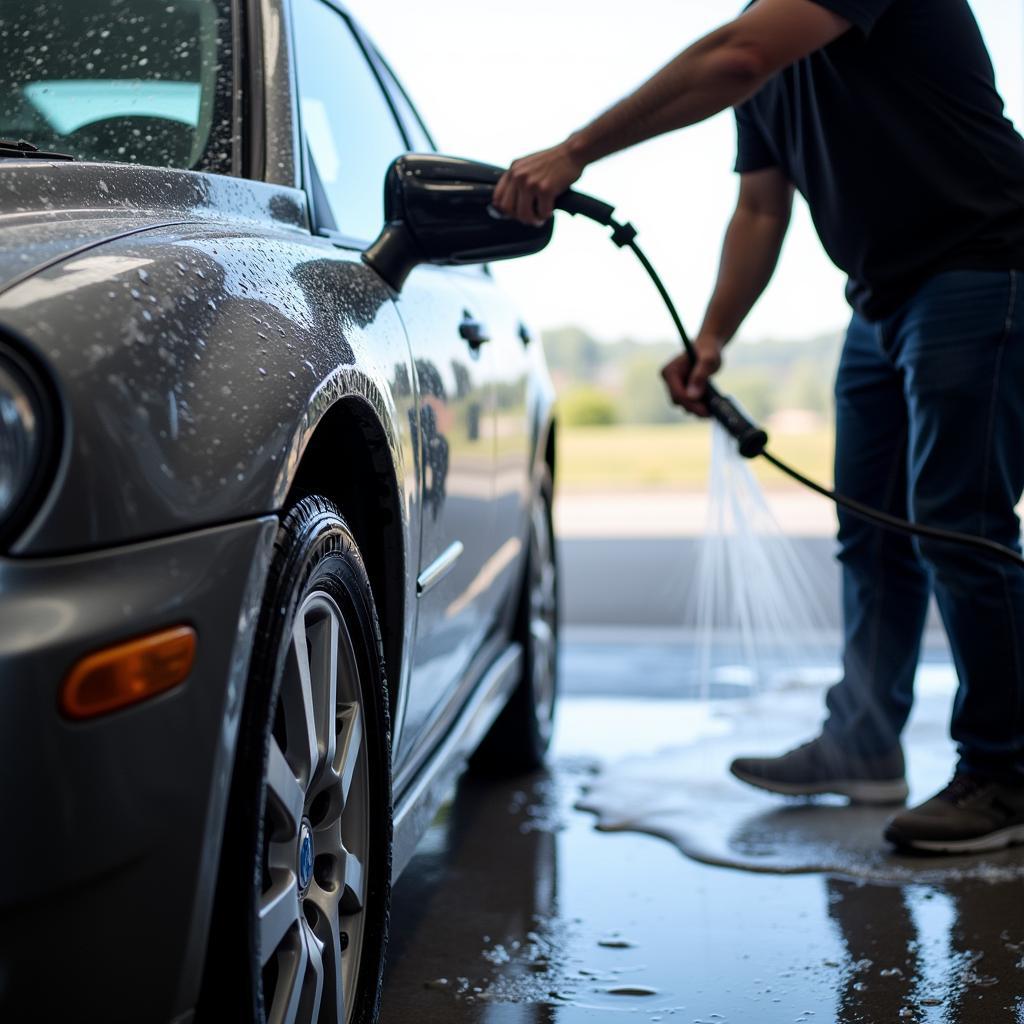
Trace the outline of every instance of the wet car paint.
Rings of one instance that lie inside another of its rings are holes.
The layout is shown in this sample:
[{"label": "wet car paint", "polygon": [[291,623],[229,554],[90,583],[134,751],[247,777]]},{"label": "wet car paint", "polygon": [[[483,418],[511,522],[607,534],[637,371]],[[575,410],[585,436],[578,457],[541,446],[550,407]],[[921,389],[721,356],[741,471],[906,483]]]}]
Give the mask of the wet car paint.
[{"label": "wet car paint", "polygon": [[[919,861],[920,873],[884,885],[829,872],[791,876],[698,864],[661,839],[630,832],[599,833],[593,816],[575,807],[604,762],[671,744],[697,743],[714,730],[717,701],[677,700],[650,700],[637,679],[634,700],[594,696],[585,675],[566,676],[552,772],[494,788],[466,777],[395,889],[392,952],[382,1018],[384,1024],[408,1020],[508,1024],[623,1019],[734,1024],[933,1022],[990,1024],[1024,1020],[1024,906],[1020,899],[1021,850],[1000,855],[1013,872],[979,878],[962,871],[935,874],[935,859]],[[635,650],[604,645],[605,663],[630,679]],[[566,666],[584,664],[567,649]]]},{"label": "wet car paint", "polygon": [[[139,1020],[158,1019],[181,989],[193,990],[199,983],[220,847],[220,834],[252,641],[277,524],[272,516],[151,542],[60,558],[0,559],[0,592],[3,596],[0,659],[4,713],[0,717],[0,750],[7,752],[5,783],[0,789],[0,818],[9,824],[0,875],[0,1003],[32,1006],[36,1020],[60,1020],[70,990],[81,1007],[105,1005],[113,988]],[[87,722],[73,723],[57,715],[56,694],[61,680],[83,652],[177,622],[199,626],[196,662],[186,685],[130,709]],[[128,933],[156,935],[169,948],[183,951],[172,970],[152,972],[153,944],[123,941]],[[58,928],[58,960],[39,957],[36,937]],[[104,951],[104,971],[79,951]],[[56,961],[63,985],[50,985]]]}]

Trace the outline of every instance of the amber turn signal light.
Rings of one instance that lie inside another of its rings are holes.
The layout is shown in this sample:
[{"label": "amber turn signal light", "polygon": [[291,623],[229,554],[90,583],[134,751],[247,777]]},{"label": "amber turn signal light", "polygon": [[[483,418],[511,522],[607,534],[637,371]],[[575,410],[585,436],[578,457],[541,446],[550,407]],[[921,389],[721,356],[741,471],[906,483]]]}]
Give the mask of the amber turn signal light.
[{"label": "amber turn signal light", "polygon": [[63,714],[74,719],[91,718],[141,702],[168,690],[184,682],[192,668],[196,645],[196,631],[186,625],[163,630],[95,652],[81,659],[68,674],[61,689],[60,708]]}]

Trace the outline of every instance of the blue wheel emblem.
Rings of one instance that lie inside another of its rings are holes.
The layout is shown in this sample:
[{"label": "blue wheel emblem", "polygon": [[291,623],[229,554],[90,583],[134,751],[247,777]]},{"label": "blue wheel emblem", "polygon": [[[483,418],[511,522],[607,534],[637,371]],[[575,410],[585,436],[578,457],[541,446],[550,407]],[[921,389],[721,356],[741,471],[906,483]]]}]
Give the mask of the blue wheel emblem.
[{"label": "blue wheel emblem", "polygon": [[312,879],[313,871],[313,849],[312,834],[309,825],[303,822],[300,833],[298,865],[299,886],[303,891],[308,887]]}]

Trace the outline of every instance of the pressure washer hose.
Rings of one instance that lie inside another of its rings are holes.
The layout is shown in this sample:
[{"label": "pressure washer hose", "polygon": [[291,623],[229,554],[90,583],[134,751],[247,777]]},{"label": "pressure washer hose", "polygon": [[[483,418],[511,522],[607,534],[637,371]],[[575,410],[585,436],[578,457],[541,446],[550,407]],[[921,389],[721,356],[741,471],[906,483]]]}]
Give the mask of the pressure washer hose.
[{"label": "pressure washer hose", "polygon": [[[1024,556],[1009,547],[981,537],[912,522],[866,505],[817,483],[769,452],[767,432],[752,421],[732,398],[722,394],[709,382],[704,398],[712,417],[724,427],[737,443],[738,449],[745,458],[762,457],[791,478],[860,518],[871,522],[887,530],[919,538],[954,544],[974,549],[1024,567]],[[631,224],[614,220],[614,207],[595,198],[573,190],[560,195],[556,207],[573,215],[583,216],[612,229],[611,239],[617,246],[631,249],[658,291],[673,321],[684,349],[694,366],[696,353],[671,297],[657,272],[636,241],[637,231]]]}]

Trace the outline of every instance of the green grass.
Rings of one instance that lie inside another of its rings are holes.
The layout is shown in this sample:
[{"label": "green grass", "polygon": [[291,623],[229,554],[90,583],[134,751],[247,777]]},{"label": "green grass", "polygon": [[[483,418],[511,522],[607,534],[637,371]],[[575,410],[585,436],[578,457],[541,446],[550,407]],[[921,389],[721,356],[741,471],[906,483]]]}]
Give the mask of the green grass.
[{"label": "green grass", "polygon": [[[560,486],[567,489],[618,490],[672,487],[699,489],[707,485],[711,442],[709,428],[706,424],[648,426],[562,427],[558,436],[558,474]],[[812,433],[779,435],[771,440],[770,450],[816,480],[829,485],[832,479],[833,436],[831,430],[823,429]],[[796,485],[763,460],[754,460],[752,467],[757,477],[766,487],[781,488]]]}]

